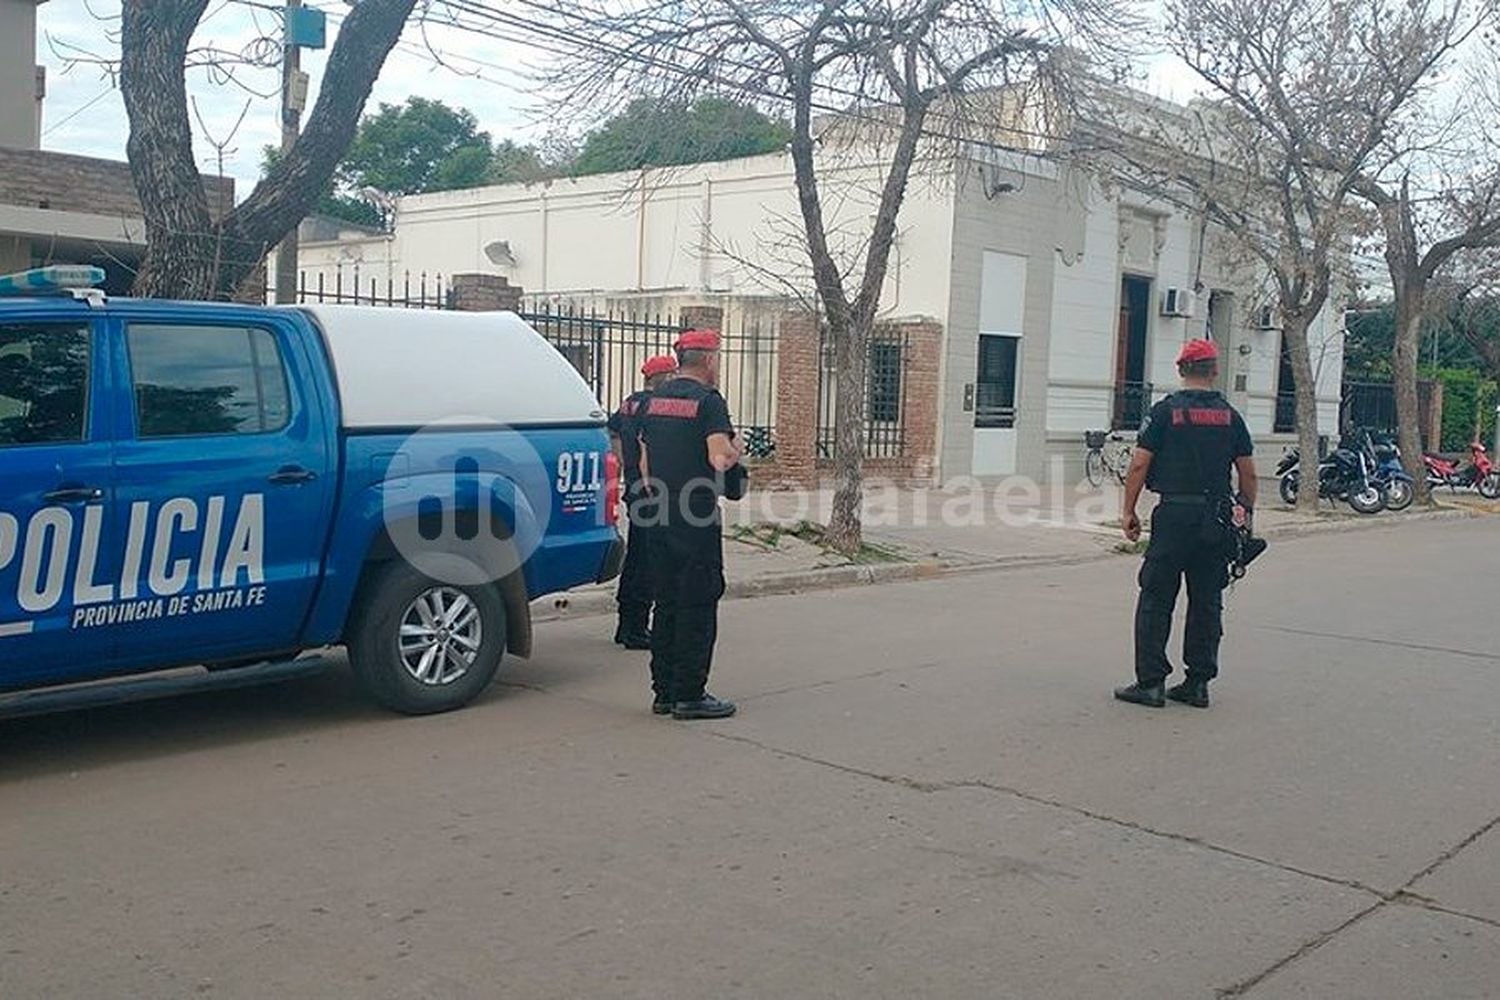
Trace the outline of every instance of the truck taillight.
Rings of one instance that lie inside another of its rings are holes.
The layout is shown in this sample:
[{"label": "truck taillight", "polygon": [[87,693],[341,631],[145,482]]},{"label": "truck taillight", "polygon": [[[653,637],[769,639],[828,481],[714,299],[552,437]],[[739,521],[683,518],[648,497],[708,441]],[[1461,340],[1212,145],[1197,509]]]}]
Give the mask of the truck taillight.
[{"label": "truck taillight", "polygon": [[612,451],[605,455],[605,484],[604,499],[606,524],[613,525],[618,523],[621,497],[621,477],[620,462],[618,456]]}]

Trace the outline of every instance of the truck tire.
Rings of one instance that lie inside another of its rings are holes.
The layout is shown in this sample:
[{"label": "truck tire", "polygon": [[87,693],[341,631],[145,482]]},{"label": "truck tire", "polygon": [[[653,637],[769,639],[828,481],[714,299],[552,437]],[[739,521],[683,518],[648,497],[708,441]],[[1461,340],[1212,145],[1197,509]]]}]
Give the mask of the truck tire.
[{"label": "truck tire", "polygon": [[507,643],[505,606],[495,586],[463,587],[437,582],[398,560],[381,568],[364,584],[346,639],[353,673],[361,689],[380,705],[402,714],[423,715],[461,708],[486,689],[495,676]]}]

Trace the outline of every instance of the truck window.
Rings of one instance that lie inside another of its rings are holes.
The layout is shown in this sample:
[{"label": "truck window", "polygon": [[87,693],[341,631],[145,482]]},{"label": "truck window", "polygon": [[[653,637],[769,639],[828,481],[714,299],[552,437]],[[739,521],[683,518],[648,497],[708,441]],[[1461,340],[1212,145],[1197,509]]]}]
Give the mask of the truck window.
[{"label": "truck window", "polygon": [[89,350],[89,327],[75,324],[0,324],[0,447],[83,441],[88,392]]},{"label": "truck window", "polygon": [[263,329],[250,327],[131,324],[126,334],[135,396],[138,438],[270,433],[284,428],[290,420],[290,398],[282,360],[275,336]]}]

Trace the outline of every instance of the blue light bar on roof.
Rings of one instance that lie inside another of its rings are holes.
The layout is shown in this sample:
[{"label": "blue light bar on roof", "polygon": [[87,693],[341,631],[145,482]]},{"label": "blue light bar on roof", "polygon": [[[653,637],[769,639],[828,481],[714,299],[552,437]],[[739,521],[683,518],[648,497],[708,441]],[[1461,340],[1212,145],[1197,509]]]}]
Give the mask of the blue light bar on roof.
[{"label": "blue light bar on roof", "polygon": [[0,276],[0,296],[15,296],[51,294],[72,289],[94,288],[105,281],[105,271],[100,267],[84,265],[54,265],[6,275]]}]

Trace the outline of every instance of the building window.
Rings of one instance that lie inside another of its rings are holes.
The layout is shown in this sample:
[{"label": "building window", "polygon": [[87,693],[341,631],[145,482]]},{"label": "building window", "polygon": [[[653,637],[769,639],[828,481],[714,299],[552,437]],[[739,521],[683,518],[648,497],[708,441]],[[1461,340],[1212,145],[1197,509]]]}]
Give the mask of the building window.
[{"label": "building window", "polygon": [[870,343],[868,420],[875,423],[892,423],[899,422],[901,415],[902,383],[902,343],[897,340],[874,339]]},{"label": "building window", "polygon": [[153,325],[131,325],[127,335],[135,395],[138,437],[149,438],[265,433],[281,430],[290,420],[290,397],[280,353],[273,335],[264,329],[239,327]]},{"label": "building window", "polygon": [[1291,433],[1296,431],[1296,398],[1295,375],[1290,352],[1284,336],[1281,345],[1273,426],[1273,433]]},{"label": "building window", "polygon": [[979,350],[975,392],[975,428],[1010,429],[1015,427],[1018,354],[1020,338],[1014,336],[985,334],[979,337]]},{"label": "building window", "polygon": [[81,325],[19,324],[0,326],[0,447],[82,441],[85,435],[85,415],[87,411],[89,356],[89,328]]}]

